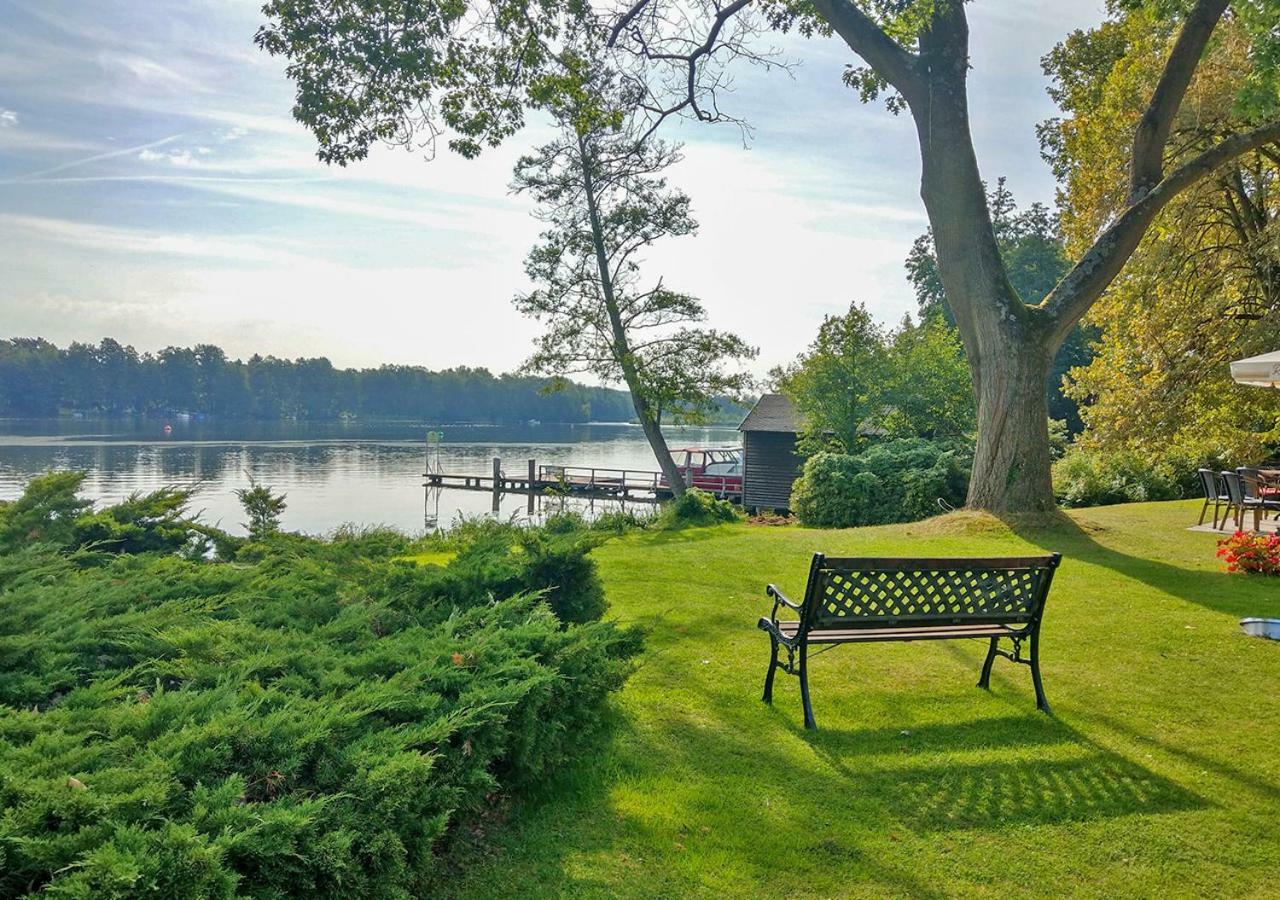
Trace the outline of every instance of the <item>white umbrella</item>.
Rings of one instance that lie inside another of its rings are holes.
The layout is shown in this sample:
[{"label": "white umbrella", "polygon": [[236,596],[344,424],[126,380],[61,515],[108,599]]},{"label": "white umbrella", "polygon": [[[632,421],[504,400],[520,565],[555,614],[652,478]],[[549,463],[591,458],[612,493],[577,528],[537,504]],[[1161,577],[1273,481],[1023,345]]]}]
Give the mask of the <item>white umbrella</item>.
[{"label": "white umbrella", "polygon": [[1280,350],[1232,362],[1230,366],[1231,376],[1237,383],[1263,387],[1280,388]]}]

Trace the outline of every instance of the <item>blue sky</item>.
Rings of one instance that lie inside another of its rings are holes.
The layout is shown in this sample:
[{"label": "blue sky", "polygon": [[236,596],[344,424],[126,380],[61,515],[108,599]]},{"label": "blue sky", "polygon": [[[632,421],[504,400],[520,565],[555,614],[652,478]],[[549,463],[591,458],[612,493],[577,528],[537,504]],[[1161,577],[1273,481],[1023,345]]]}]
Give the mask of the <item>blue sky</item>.
[{"label": "blue sky", "polygon": [[[339,365],[398,363],[514,369],[526,355],[535,326],[516,315],[509,299],[526,286],[521,263],[538,230],[527,201],[508,194],[512,162],[539,136],[536,124],[478,162],[384,148],[345,170],[315,161],[313,138],[290,118],[292,90],[280,62],[257,51],[251,40],[260,18],[257,0],[0,0],[0,317],[3,335],[39,335],[59,343],[111,336],[151,351],[169,344],[219,343],[231,354],[326,355]],[[681,124],[666,135],[686,143],[685,159],[672,178],[689,192],[702,227],[698,236],[669,243],[649,256],[652,274],[703,298],[717,327],[733,328],[762,350],[758,370],[789,360],[810,341],[822,317],[860,299],[888,324],[914,306],[901,264],[913,238],[926,228],[918,193],[918,158],[911,121],[862,104],[838,79],[852,55],[837,43],[788,37],[773,41],[796,66],[792,74],[742,70],[730,102],[756,129],[748,149],[735,129]],[[1038,59],[1069,31],[1101,20],[1103,0],[978,0],[970,5],[974,67],[970,84],[975,137],[985,178],[1005,175],[1020,202],[1052,201],[1053,182],[1038,154],[1033,125],[1052,113]]]}]

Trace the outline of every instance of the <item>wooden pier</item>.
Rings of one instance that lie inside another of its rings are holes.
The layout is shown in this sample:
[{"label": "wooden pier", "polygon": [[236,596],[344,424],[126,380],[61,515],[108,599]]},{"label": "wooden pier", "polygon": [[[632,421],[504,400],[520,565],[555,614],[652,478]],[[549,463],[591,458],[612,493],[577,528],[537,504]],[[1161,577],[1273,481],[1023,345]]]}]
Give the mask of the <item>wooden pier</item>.
[{"label": "wooden pier", "polygon": [[[425,486],[500,493],[539,493],[572,495],[646,502],[655,502],[673,495],[661,472],[644,470],[548,465],[539,465],[531,458],[521,474],[504,473],[500,457],[494,457],[492,475],[446,473],[437,469],[424,472]],[[696,486],[723,499],[739,500],[741,496],[741,478],[699,475],[695,479]]]}]

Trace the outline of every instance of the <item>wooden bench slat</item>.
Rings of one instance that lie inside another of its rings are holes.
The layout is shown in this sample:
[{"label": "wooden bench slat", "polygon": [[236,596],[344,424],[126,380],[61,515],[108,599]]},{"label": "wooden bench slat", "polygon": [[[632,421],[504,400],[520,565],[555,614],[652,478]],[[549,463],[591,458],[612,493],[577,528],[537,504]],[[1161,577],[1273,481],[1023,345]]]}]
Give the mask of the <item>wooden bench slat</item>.
[{"label": "wooden bench slat", "polygon": [[823,568],[862,571],[962,571],[972,569],[1016,570],[1023,569],[1040,569],[1054,565],[1054,556],[1004,557],[904,557],[900,558],[882,557],[823,557]]},{"label": "wooden bench slat", "polygon": [[[972,637],[985,637],[1020,634],[1019,630],[1001,624],[936,626],[922,627],[916,626],[893,628],[826,630],[811,632],[808,637],[808,643],[838,643],[885,640],[937,639]],[[779,623],[779,629],[784,636],[793,639],[798,630],[799,623]]]}]

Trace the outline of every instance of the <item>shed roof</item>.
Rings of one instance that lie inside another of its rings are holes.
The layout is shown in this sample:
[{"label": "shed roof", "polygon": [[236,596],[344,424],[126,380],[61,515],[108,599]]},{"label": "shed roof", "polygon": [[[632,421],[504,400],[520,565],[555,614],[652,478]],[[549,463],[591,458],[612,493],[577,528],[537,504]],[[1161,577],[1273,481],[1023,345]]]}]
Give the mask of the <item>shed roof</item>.
[{"label": "shed roof", "polygon": [[784,395],[775,393],[763,394],[739,426],[740,431],[796,433],[799,431],[799,416],[791,400]]}]

